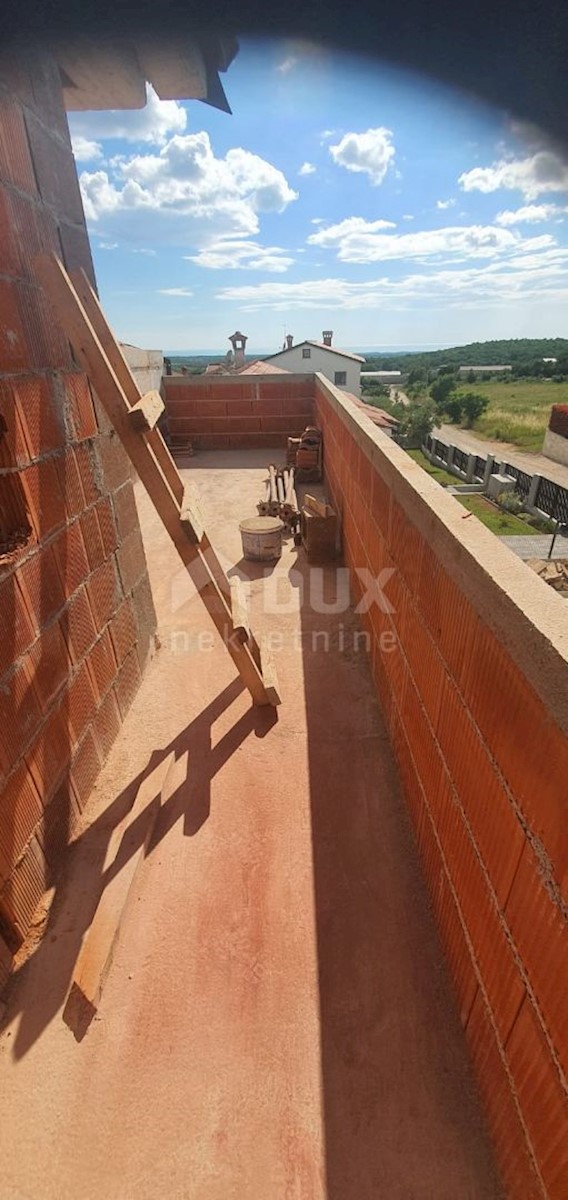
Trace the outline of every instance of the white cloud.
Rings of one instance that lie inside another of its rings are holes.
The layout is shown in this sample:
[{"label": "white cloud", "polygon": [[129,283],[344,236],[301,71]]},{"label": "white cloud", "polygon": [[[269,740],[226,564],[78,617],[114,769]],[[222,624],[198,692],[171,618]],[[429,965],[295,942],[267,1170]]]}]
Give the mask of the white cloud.
[{"label": "white cloud", "polygon": [[298,173],[302,176],[305,176],[313,174],[316,172],[316,166],[309,162],[304,162],[300,168]]},{"label": "white cloud", "polygon": [[500,212],[495,218],[496,223],[503,226],[507,226],[524,223],[537,223],[550,220],[557,216],[560,216],[568,212],[568,208],[551,204],[543,204],[525,206],[513,211],[507,210]]},{"label": "white cloud", "polygon": [[102,157],[102,148],[98,142],[78,134],[72,137],[72,148],[75,159],[78,162],[99,161]]},{"label": "white cloud", "polygon": [[69,123],[73,141],[80,137],[87,139],[120,139],[129,142],[144,142],[162,146],[173,133],[183,133],[187,123],[187,112],[176,100],[160,100],[151,85],[147,84],[147,103],[143,109],[118,111],[114,110],[95,112],[69,114]]},{"label": "white cloud", "polygon": [[350,132],[344,135],[338,143],[328,148],[335,163],[350,171],[367,174],[374,187],[382,183],[395,155],[395,149],[392,143],[392,131],[381,126],[362,133]]},{"label": "white cloud", "polygon": [[543,194],[568,190],[568,163],[552,150],[539,150],[529,157],[518,160],[502,160],[488,167],[477,167],[461,175],[458,182],[465,191],[480,191],[484,193],[490,193],[500,189],[519,190],[527,200],[533,200]]},{"label": "white cloud", "polygon": [[178,297],[192,297],[195,293],[187,288],[179,287],[173,287],[175,288],[158,289],[158,294],[162,295]]},{"label": "white cloud", "polygon": [[385,229],[394,228],[393,223],[382,221],[368,222],[364,219],[352,217],[332,226],[319,230],[308,237],[308,243],[336,251],[339,261],[360,263],[398,259],[426,259],[436,256],[454,256],[459,258],[492,257],[515,250],[523,245],[538,249],[554,244],[549,234],[523,243],[520,235],[510,230],[494,226],[458,226],[400,234],[383,233]]},{"label": "white cloud", "polygon": [[276,70],[281,74],[286,75],[297,66],[299,59],[297,55],[288,55],[281,63],[277,65]]},{"label": "white cloud", "polygon": [[402,220],[409,222],[414,220],[415,219],[413,215],[411,214],[405,214],[402,216]]},{"label": "white cloud", "polygon": [[151,248],[132,248],[131,252],[134,253],[143,255],[148,256],[156,256],[156,250]]},{"label": "white cloud", "polygon": [[450,198],[446,200],[437,200],[436,205],[437,209],[442,210],[446,210],[450,208],[455,206],[456,202],[455,198]]},{"label": "white cloud", "polygon": [[117,242],[107,243],[109,242],[100,242],[97,248],[104,250],[113,250],[119,247]]},{"label": "white cloud", "polygon": [[222,159],[215,156],[207,133],[199,132],[171,138],[158,153],[136,154],[118,165],[113,176],[105,170],[81,173],[80,181],[87,220],[106,237],[112,236],[136,243],[158,240],[198,248],[215,243],[221,237],[250,237],[259,231],[259,214],[266,212],[281,212],[298,197],[281,171],[265,160],[241,148],[230,149]]},{"label": "white cloud", "polygon": [[280,311],[297,309],[342,310],[363,310],[408,311],[417,305],[421,310],[426,302],[430,308],[484,309],[525,302],[536,304],[547,301],[564,302],[568,301],[568,250],[553,249],[533,254],[521,254],[509,260],[454,270],[444,269],[411,274],[395,280],[385,277],[365,282],[353,282],[338,277],[299,282],[265,282],[260,284],[224,288],[216,298],[224,302],[238,304],[246,311],[269,309]]},{"label": "white cloud", "polygon": [[332,129],[326,129],[321,132],[320,137],[322,141],[329,141],[332,137],[336,136],[337,131]]},{"label": "white cloud", "polygon": [[279,247],[266,247],[250,241],[225,238],[203,248],[197,255],[184,257],[200,266],[212,269],[238,269],[261,270],[269,272],[285,272],[294,261]]}]

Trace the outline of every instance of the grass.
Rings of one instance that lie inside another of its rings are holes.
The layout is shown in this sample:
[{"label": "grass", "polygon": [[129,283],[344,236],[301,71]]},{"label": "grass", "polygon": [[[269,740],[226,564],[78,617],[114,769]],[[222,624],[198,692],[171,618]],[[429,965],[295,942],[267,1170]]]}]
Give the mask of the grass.
[{"label": "grass", "polygon": [[475,494],[474,495],[456,496],[460,503],[473,514],[489,529],[498,536],[534,536],[538,531],[516,516],[499,509],[482,496]]},{"label": "grass", "polygon": [[459,392],[475,391],[489,399],[489,409],[475,422],[474,432],[487,438],[511,443],[525,450],[535,452],[541,451],[545,432],[548,425],[551,406],[556,403],[568,403],[568,383],[557,383],[552,380],[511,380],[507,382],[500,380],[460,384]]},{"label": "grass", "polygon": [[420,449],[407,451],[410,457],[438,482],[443,486],[451,485],[454,486],[460,482],[458,477],[432,464],[425,456]]}]

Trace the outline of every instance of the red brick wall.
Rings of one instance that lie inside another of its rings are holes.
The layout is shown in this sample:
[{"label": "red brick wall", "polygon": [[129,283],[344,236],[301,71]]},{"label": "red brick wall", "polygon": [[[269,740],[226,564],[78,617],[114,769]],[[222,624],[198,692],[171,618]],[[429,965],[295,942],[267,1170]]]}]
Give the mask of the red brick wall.
[{"label": "red brick wall", "polygon": [[40,251],[54,249],[70,268],[82,265],[93,280],[93,270],[57,68],[46,53],[28,62],[3,63],[0,73],[0,323],[0,465],[3,497],[9,492],[28,515],[30,539],[14,556],[0,558],[0,984],[10,962],[7,947],[15,949],[27,932],[36,905],[58,869],[67,844],[137,686],[148,649],[154,618],[128,463],[83,375],[75,369],[68,345],[34,276],[33,259]]},{"label": "red brick wall", "polygon": [[243,376],[195,377],[178,381],[178,377],[164,377],[165,397],[169,430],[172,436],[189,438],[197,449],[226,449],[285,446],[287,436],[299,436],[313,419],[314,384],[312,375],[290,375],[284,376]]},{"label": "red brick wall", "polygon": [[[540,695],[513,651],[519,615],[505,593],[494,612],[503,632],[491,625],[492,598],[488,595],[486,612],[478,602],[477,565],[451,535],[438,540],[434,508],[418,492],[435,487],[395,447],[380,453],[380,435],[361,430],[361,420],[318,384],[317,419],[323,428],[326,479],[342,520],[343,543],[357,601],[364,591],[354,569],[363,565],[375,578],[386,566],[395,570],[384,591],[395,611],[385,614],[376,604],[364,618],[372,639],[373,673],[395,753],[429,888],[508,1196],[520,1200],[568,1196],[568,960],[566,930],[568,891],[568,744],[565,722],[567,659],[551,652]],[[385,653],[385,633],[389,634],[395,650]],[[535,672],[541,651],[534,642]],[[525,639],[530,646],[532,634],[527,621]],[[488,562],[495,546],[487,541]],[[454,505],[440,492],[440,503]]]}]

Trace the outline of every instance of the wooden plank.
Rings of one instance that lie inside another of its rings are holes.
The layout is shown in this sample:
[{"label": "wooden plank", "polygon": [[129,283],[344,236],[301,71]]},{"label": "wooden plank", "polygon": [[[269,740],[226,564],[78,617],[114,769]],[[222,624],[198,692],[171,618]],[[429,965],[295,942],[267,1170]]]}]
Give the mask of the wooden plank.
[{"label": "wooden plank", "polygon": [[[140,401],[140,392],[124,355],[107,322],[99,301],[85,272],[81,269],[72,272],[70,277],[76,293],[101,346],[130,406],[134,406]],[[183,483],[173,459],[159,431],[155,429],[148,433],[146,439],[159,465],[176,500],[180,504],[183,498]]]},{"label": "wooden plank", "polygon": [[129,417],[130,405],[109,360],[61,262],[55,253],[39,255],[34,262],[36,274],[53,304],[79,364],[88,375],[104,408],[153,503],[182,561],[187,568],[212,619],[255,703],[262,705],[270,703],[257,666],[247,646],[235,635],[229,603],[215,578],[206,556],[200,552],[200,548],[190,542],[180,522],[180,505],[165,478],[151,445],[150,438],[140,438],[130,425]]},{"label": "wooden plank", "polygon": [[145,432],[153,430],[165,409],[164,403],[158,391],[152,390],[142,395],[138,402],[131,407],[130,411],[129,418],[134,429],[139,432]]},{"label": "wooden plank", "polygon": [[248,641],[251,635],[247,601],[245,595],[242,581],[236,576],[231,576],[229,581],[230,585],[231,603],[233,625],[237,634],[243,642]]},{"label": "wooden plank", "polygon": [[264,685],[269,699],[269,703],[277,707],[281,702],[280,692],[277,675],[272,653],[266,637],[261,638],[260,652],[261,668]]},{"label": "wooden plank", "polygon": [[131,809],[113,831],[109,842],[103,868],[101,896],[90,926],[84,938],[75,966],[70,990],[62,1017],[79,1041],[84,1036],[91,1021],[98,1009],[105,981],[108,976],[129,894],[139,865],[144,857],[161,803],[161,792],[176,756],[172,751],[141,783]]},{"label": "wooden plank", "polygon": [[180,522],[191,544],[198,544],[202,542],[204,535],[204,524],[197,487],[190,481],[185,483],[180,515]]},{"label": "wooden plank", "polygon": [[319,517],[326,517],[326,504],[321,502],[316,498],[310,494],[306,494],[304,497],[304,505]]}]

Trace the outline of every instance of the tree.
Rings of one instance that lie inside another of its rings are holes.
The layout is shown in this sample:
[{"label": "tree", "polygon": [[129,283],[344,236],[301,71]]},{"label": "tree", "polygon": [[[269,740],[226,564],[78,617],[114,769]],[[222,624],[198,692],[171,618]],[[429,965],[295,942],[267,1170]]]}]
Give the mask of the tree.
[{"label": "tree", "polygon": [[471,368],[467,375],[467,381],[468,383],[472,383],[476,382],[477,377],[475,371]]},{"label": "tree", "polygon": [[436,410],[433,403],[426,398],[423,402],[413,403],[405,407],[400,422],[399,435],[410,441],[415,441],[421,445],[432,431],[436,420]]},{"label": "tree", "polygon": [[488,398],[478,393],[473,392],[469,392],[461,396],[462,411],[465,418],[465,428],[471,428],[476,420],[485,412],[489,404]]},{"label": "tree", "polygon": [[448,417],[450,422],[458,424],[462,417],[463,397],[452,392],[446,400],[442,409],[443,413]]},{"label": "tree", "polygon": [[439,376],[432,384],[430,388],[430,395],[435,404],[443,410],[448,399],[451,393],[455,391],[456,383],[454,376],[446,374]]}]

